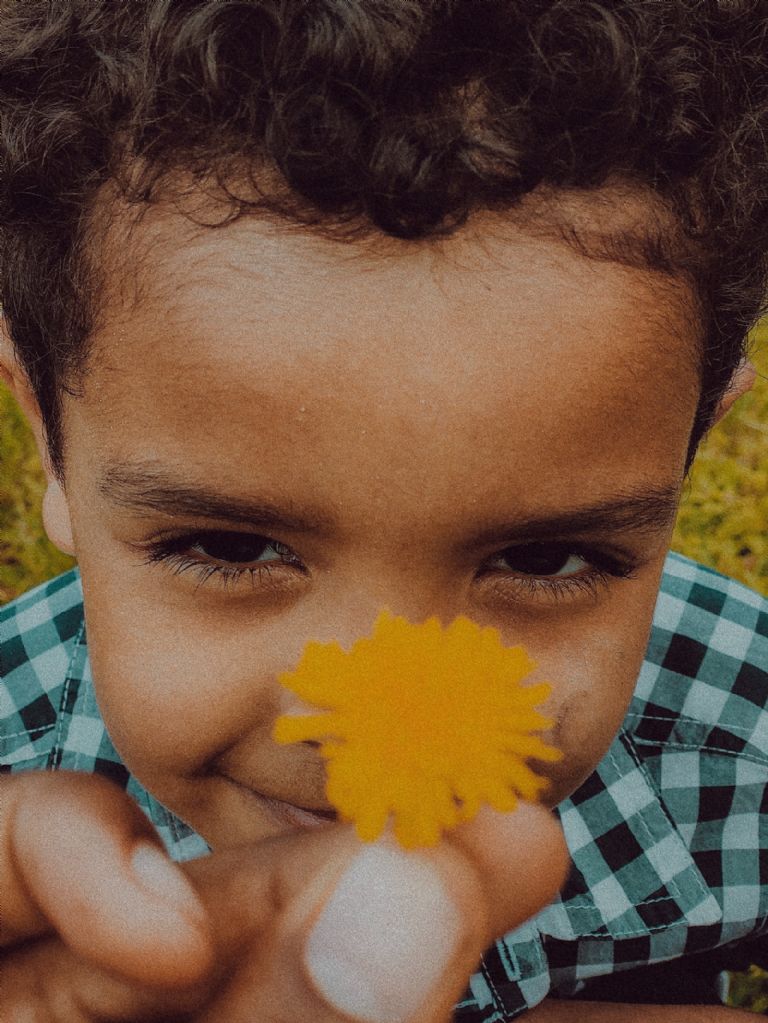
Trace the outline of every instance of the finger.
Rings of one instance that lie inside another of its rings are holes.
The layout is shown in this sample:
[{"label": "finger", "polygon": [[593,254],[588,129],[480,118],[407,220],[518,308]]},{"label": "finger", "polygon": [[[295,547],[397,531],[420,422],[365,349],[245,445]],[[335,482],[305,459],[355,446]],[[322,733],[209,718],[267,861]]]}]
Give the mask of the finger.
[{"label": "finger", "polygon": [[40,1023],[53,1020],[83,1023],[168,1023],[180,1019],[195,1019],[195,1014],[210,996],[210,987],[205,984],[182,990],[150,987],[122,979],[79,957],[56,937],[47,937],[7,951],[0,962],[1,1019],[10,1023]]},{"label": "finger", "polygon": [[2,780],[0,830],[0,943],[9,944],[53,930],[78,954],[126,978],[162,985],[182,985],[196,981],[210,967],[211,951],[204,908],[181,871],[166,857],[148,820],[124,792],[105,779],[89,775],[61,772],[13,776]]},{"label": "finger", "polygon": [[502,814],[485,807],[470,824],[458,827],[450,838],[473,863],[483,888],[485,902],[489,909],[489,928],[491,940],[501,936],[534,915],[553,899],[564,883],[569,864],[569,855],[561,826],[553,814],[541,806],[521,802],[514,814]]},{"label": "finger", "polygon": [[447,1021],[483,953],[496,937],[514,928],[553,899],[565,876],[567,857],[562,832],[550,813],[541,807],[521,806],[515,814],[501,815],[487,811],[454,832],[435,849],[405,852],[389,840],[363,846],[348,827],[337,825],[310,833],[297,833],[186,865],[207,903],[219,951],[232,961],[241,955],[241,968],[231,976],[228,987],[209,1019],[225,1018],[231,1023],[259,1018],[331,1023],[352,1018],[379,1023]]},{"label": "finger", "polygon": [[362,852],[346,871],[314,925],[306,946],[305,962],[310,976],[327,1001],[342,1014],[379,1023],[402,1023],[407,1020],[448,1020],[484,950],[499,936],[514,929],[552,900],[564,881],[568,858],[561,828],[544,808],[523,804],[516,813],[501,815],[488,810],[454,833],[438,849],[415,856],[379,843]]}]

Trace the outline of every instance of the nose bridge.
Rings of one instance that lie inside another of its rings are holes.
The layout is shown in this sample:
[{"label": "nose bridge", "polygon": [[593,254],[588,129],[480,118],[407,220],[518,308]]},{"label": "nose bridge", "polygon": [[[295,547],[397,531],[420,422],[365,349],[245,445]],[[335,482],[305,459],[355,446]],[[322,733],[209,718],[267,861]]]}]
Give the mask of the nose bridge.
[{"label": "nose bridge", "polygon": [[[304,642],[314,641],[322,643],[337,642],[347,652],[356,641],[371,636],[377,617],[384,609],[417,625],[436,615],[445,626],[461,611],[448,586],[437,587],[423,576],[419,582],[417,572],[406,574],[400,572],[388,575],[386,579],[366,579],[335,587],[333,599],[329,595],[315,606],[311,616],[303,622]],[[309,705],[287,689],[278,694],[281,711],[290,713],[310,709]]]},{"label": "nose bridge", "polygon": [[324,635],[316,637],[322,641],[337,640],[346,650],[357,639],[370,635],[377,617],[385,609],[394,615],[403,617],[414,624],[418,624],[435,615],[446,625],[461,612],[461,599],[454,586],[431,577],[414,566],[411,571],[388,572],[386,576],[360,578],[337,590],[332,616],[325,615],[318,624]]}]

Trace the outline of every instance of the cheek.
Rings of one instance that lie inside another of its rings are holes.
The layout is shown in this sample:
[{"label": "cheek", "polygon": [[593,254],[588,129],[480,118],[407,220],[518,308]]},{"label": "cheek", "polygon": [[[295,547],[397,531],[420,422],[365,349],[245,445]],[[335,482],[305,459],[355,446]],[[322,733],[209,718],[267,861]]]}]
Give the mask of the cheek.
[{"label": "cheek", "polygon": [[633,618],[622,620],[620,627],[614,622],[594,622],[548,660],[545,670],[540,673],[553,684],[553,693],[544,710],[556,723],[546,739],[564,753],[563,759],[557,764],[537,764],[537,770],[550,778],[551,788],[546,801],[553,806],[571,794],[584,781],[605,755],[625,717],[645,655],[654,600],[652,592],[644,607],[637,607]]},{"label": "cheek", "polygon": [[87,633],[98,704],[113,742],[128,767],[146,783],[153,774],[191,774],[203,769],[213,756],[255,733],[267,738],[275,717],[284,710],[288,694],[276,683],[276,673],[285,666],[271,664],[274,655],[249,642],[247,632],[236,645],[212,628],[206,633],[201,619],[191,624],[176,616],[142,613],[141,603],[126,603],[124,596],[100,593],[95,600],[88,594]]}]

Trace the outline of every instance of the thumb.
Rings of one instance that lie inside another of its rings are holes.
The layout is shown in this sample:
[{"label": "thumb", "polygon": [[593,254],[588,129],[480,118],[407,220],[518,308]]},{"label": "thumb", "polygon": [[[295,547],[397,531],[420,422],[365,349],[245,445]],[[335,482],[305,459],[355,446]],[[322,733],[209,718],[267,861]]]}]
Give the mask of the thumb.
[{"label": "thumb", "polygon": [[343,1016],[379,1023],[447,1021],[486,948],[499,936],[515,928],[552,900],[563,881],[568,859],[562,832],[552,816],[542,808],[524,804],[511,816],[486,811],[435,849],[406,852],[389,840],[362,847],[352,858],[313,923],[304,945],[303,961],[308,978],[327,1004]]},{"label": "thumb", "polygon": [[406,853],[393,844],[379,842],[362,848],[349,864],[311,930],[303,957],[309,978],[324,999],[342,1014],[379,1023],[398,1023],[413,1016],[433,991],[438,1001],[443,973],[461,971],[462,951],[478,945],[475,922],[463,920],[460,906],[448,886],[447,872],[422,854]]},{"label": "thumb", "polygon": [[224,850],[184,865],[208,911],[219,961],[228,963],[227,978],[205,1020],[293,1019],[297,1023],[339,1023],[353,1019],[375,1023],[447,1023],[484,951],[496,938],[519,925],[553,899],[563,880],[568,859],[562,831],[549,810],[522,803],[512,815],[485,810],[472,821],[455,829],[436,848],[405,851],[389,839],[362,845],[349,825],[334,824],[313,830],[292,832],[249,846]]}]

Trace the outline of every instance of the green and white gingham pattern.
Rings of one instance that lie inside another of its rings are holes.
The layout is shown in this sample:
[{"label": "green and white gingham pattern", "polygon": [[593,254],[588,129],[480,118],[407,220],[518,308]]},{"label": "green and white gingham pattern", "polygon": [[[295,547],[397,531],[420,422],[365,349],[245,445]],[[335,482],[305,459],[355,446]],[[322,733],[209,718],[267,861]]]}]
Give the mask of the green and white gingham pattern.
[{"label": "green and white gingham pattern", "polygon": [[151,820],[172,857],[178,861],[192,859],[210,852],[202,838],[155,800],[125,769],[106,731],[95,700],[85,635],[82,590],[77,568],[38,587],[0,610],[0,771],[68,770],[105,775],[127,790]]},{"label": "green and white gingham pattern", "polygon": [[[549,995],[566,997],[589,991],[590,979],[694,954],[768,933],[768,716],[768,601],[747,588],[677,554],[668,555],[647,652],[626,721],[600,765],[575,794],[557,808],[573,861],[562,895],[534,919],[497,942],[486,953],[454,1015],[463,1023],[511,1020]],[[157,828],[170,854],[179,861],[207,853],[204,841],[158,803],[128,774],[105,731],[94,697],[86,641],[79,576],[76,569],[30,592],[0,610],[0,771],[65,769],[101,773],[128,789]]]}]

